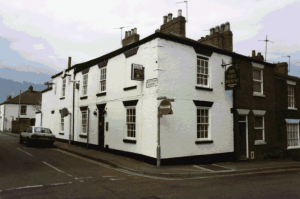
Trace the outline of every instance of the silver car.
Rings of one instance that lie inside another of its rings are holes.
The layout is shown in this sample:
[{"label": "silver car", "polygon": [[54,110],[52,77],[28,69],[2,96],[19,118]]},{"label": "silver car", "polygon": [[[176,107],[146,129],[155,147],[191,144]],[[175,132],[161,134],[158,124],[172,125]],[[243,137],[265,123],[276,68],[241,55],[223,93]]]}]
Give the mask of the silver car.
[{"label": "silver car", "polygon": [[25,130],[21,132],[20,137],[20,142],[22,145],[23,141],[27,142],[27,144],[30,144],[34,142],[42,142],[47,143],[52,145],[55,141],[56,140],[56,136],[53,134],[49,128],[46,128],[38,126],[30,126]]}]

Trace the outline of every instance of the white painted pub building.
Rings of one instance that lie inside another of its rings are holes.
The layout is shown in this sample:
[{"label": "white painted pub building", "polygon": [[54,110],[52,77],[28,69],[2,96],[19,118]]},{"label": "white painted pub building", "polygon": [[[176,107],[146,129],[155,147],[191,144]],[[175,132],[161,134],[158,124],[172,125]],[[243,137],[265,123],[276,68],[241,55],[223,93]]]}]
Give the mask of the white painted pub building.
[{"label": "white painted pub building", "polygon": [[[161,156],[162,161],[166,159],[200,156],[230,154],[234,153],[233,115],[231,111],[232,106],[231,91],[224,91],[224,69],[221,64],[230,62],[232,52],[208,45],[186,38],[182,33],[170,34],[164,32],[164,25],[171,23],[176,20],[186,20],[181,15],[176,18],[166,21],[160,30],[140,41],[135,29],[126,33],[123,43],[123,47],[115,51],[90,61],[75,65],[53,76],[51,82],[52,86],[42,92],[42,110],[37,115],[36,123],[51,129],[58,139],[68,141],[71,134],[72,143],[87,143],[91,146],[142,155],[153,159],[157,159],[158,129],[158,107],[161,101],[159,97],[173,98],[171,113],[160,118],[160,134]],[[63,109],[67,109],[67,117],[62,117],[60,113]]]}]

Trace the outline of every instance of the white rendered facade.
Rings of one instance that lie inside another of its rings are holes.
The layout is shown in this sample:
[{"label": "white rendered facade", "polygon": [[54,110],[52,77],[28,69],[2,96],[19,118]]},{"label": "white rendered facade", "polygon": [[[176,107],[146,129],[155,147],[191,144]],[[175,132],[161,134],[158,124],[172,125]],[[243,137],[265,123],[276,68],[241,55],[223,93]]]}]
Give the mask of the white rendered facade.
[{"label": "white rendered facade", "polygon": [[[74,120],[74,141],[86,143],[87,139],[84,132],[82,122],[87,120],[82,119],[84,110],[79,107],[88,107],[89,111],[88,117],[89,125],[89,144],[98,145],[98,124],[99,114],[93,114],[99,104],[106,104],[104,145],[112,149],[140,154],[151,157],[156,158],[157,137],[158,125],[157,108],[160,102],[156,97],[163,96],[176,99],[172,104],[173,114],[165,115],[160,119],[160,127],[161,159],[190,156],[215,154],[233,152],[233,114],[229,112],[233,105],[224,88],[224,70],[221,66],[223,60],[228,63],[231,59],[229,56],[213,53],[209,56],[199,54],[190,46],[163,39],[157,37],[140,45],[136,55],[126,58],[123,53],[109,58],[106,66],[105,89],[101,88],[101,69],[97,65],[91,66],[87,73],[77,72],[74,79],[81,82],[79,90],[75,89]],[[69,139],[69,132],[72,132],[73,118],[73,84],[69,80],[73,80],[74,68],[67,72],[72,76],[66,77],[65,96],[62,100],[63,79],[59,76],[53,78],[54,88],[43,93],[42,102],[41,120],[44,127],[49,127],[56,136],[61,139]],[[203,90],[194,89],[197,84],[197,55],[202,57],[207,58],[209,73],[207,89]],[[197,110],[208,109],[208,135],[204,138],[197,138]],[[145,68],[145,74],[144,81],[137,81],[131,80],[131,67],[133,63],[141,65]],[[135,128],[128,138],[126,116],[128,108],[135,109]],[[64,118],[62,131],[62,120],[58,111],[66,107],[71,115]],[[146,81],[155,78],[159,79],[157,85],[147,88]],[[194,100],[201,104],[203,102],[212,104],[212,107],[197,107]],[[138,100],[136,105],[127,107],[123,101]],[[95,96],[105,91],[107,95]],[[137,89],[123,90],[135,86]],[[105,128],[108,121],[108,129]],[[123,140],[133,141],[131,143]],[[87,84],[82,83],[87,80]]]}]

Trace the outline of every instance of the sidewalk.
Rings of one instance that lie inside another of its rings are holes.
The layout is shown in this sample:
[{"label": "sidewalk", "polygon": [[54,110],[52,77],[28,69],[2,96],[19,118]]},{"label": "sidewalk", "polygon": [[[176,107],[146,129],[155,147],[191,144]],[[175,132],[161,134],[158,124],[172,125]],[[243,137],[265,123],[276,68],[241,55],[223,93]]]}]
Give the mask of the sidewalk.
[{"label": "sidewalk", "polygon": [[[111,166],[116,168],[120,168],[137,173],[154,176],[174,178],[184,178],[205,176],[224,175],[229,174],[244,173],[264,171],[286,169],[296,168],[300,168],[300,162],[289,159],[282,159],[268,160],[258,161],[236,162],[225,162],[213,164],[203,165],[184,165],[164,166],[158,167],[154,165],[149,164],[130,158],[113,154],[106,152],[90,149],[87,150],[86,148],[57,141],[52,145],[57,148],[77,155],[83,157],[107,164]],[[19,135],[7,132],[0,132],[10,136],[19,137]]]}]

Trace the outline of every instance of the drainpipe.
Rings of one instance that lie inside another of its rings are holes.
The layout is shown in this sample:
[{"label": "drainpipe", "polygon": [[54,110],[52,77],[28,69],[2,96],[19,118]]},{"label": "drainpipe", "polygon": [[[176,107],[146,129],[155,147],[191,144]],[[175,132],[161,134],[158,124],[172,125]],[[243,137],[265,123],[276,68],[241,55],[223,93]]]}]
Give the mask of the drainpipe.
[{"label": "drainpipe", "polygon": [[3,118],[4,116],[3,121],[3,131],[7,129],[5,129],[6,125],[5,116],[6,104],[4,104],[4,114]]},{"label": "drainpipe", "polygon": [[72,132],[73,139],[72,139],[74,142],[74,124],[75,116],[74,118],[75,114],[75,84],[76,86],[75,78],[75,74],[76,76],[75,71],[75,67],[74,69],[73,84],[73,122],[72,127],[73,125],[72,129],[73,127]]}]

